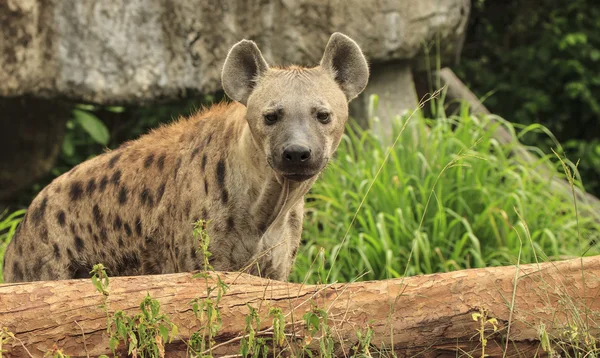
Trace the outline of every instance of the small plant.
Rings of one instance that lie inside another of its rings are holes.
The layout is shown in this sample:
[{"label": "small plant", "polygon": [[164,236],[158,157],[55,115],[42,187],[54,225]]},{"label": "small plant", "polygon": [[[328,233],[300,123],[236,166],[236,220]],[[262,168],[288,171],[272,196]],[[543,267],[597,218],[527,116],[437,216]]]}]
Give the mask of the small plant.
[{"label": "small plant", "polygon": [[272,323],[273,331],[273,346],[275,347],[277,346],[282,347],[285,341],[285,318],[281,309],[279,308],[271,308],[269,312],[269,316],[273,318],[273,325]]},{"label": "small plant", "polygon": [[0,331],[0,358],[2,358],[4,353],[8,352],[7,351],[3,349],[3,346],[15,338],[14,333],[10,332],[7,327],[3,327]]},{"label": "small plant", "polygon": [[93,284],[97,291],[107,297],[109,294],[108,290],[109,280],[108,276],[106,273],[106,269],[103,264],[97,264],[93,266],[92,271],[90,271],[92,284]]},{"label": "small plant", "polygon": [[240,354],[244,357],[262,357],[266,358],[268,354],[268,349],[265,338],[260,337],[256,337],[257,332],[260,328],[260,318],[257,310],[249,304],[245,304],[249,308],[249,313],[246,317],[245,322],[245,336],[242,338],[240,346]]},{"label": "small plant", "polygon": [[493,329],[493,332],[497,332],[498,328],[498,322],[496,318],[488,318],[487,311],[481,307],[478,312],[472,313],[472,320],[477,321],[481,324],[477,330],[479,335],[479,339],[481,344],[481,356],[482,358],[487,356],[485,352],[487,345],[486,326],[491,325]]},{"label": "small plant", "polygon": [[207,231],[207,227],[210,221],[204,220],[201,219],[194,223],[193,234],[194,240],[197,241],[197,252],[202,253],[204,271],[213,270],[209,260],[212,254],[209,252],[210,238]]},{"label": "small plant", "polygon": [[90,273],[92,283],[96,290],[103,295],[103,303],[100,307],[105,311],[107,318],[107,332],[109,336],[109,345],[114,355],[121,342],[128,344],[127,353],[136,357],[164,357],[164,344],[171,341],[173,337],[177,335],[178,329],[176,325],[172,323],[166,315],[160,313],[160,302],[151,298],[148,293],[139,306],[141,313],[131,316],[126,315],[124,311],[118,310],[111,315],[108,311],[109,279],[103,264],[96,264]]},{"label": "small plant", "polygon": [[148,294],[140,304],[141,313],[133,316],[128,316],[122,311],[116,311],[112,319],[112,323],[113,329],[109,343],[110,347],[114,353],[121,342],[128,342],[128,347],[127,351],[128,355],[143,357],[164,357],[164,344],[171,341],[178,332],[177,326],[172,323],[165,314],[160,314],[160,303],[152,298]]},{"label": "small plant", "polygon": [[[208,350],[208,356],[212,358],[211,349],[214,344],[214,338],[222,326],[221,314],[218,306],[222,297],[227,291],[229,287],[217,276],[217,287],[208,287],[208,277],[207,280],[207,298],[197,298],[190,302],[192,309],[197,320],[200,321],[202,328],[191,335],[189,345],[193,353],[200,354]],[[215,290],[217,293],[215,298],[210,296]]]},{"label": "small plant", "polygon": [[[219,308],[219,304],[223,296],[227,291],[229,287],[217,276],[216,287],[211,286],[209,270],[213,270],[209,260],[211,254],[209,250],[210,238],[206,229],[210,221],[200,220],[194,223],[193,236],[195,241],[197,241],[197,250],[202,256],[204,271],[194,275],[195,278],[204,278],[206,287],[207,297],[194,299],[190,303],[195,316],[202,328],[192,334],[188,343],[190,349],[193,353],[202,357],[212,357],[212,347],[214,344],[214,338],[222,326],[222,322]],[[216,296],[211,296],[216,291]]]},{"label": "small plant", "polygon": [[356,346],[354,347],[354,351],[356,354],[360,354],[365,357],[371,357],[370,348],[372,338],[373,340],[374,332],[371,325],[372,324],[368,324],[365,332],[360,331],[360,330],[356,332],[357,338],[358,340]]},{"label": "small plant", "polygon": [[314,338],[319,339],[319,358],[329,358],[333,357],[334,343],[331,330],[328,324],[328,316],[326,311],[313,305],[312,310],[304,314],[303,317],[308,334],[305,338],[305,343],[302,351],[310,357],[313,357],[313,352],[308,348]]},{"label": "small plant", "polygon": [[54,344],[52,349],[51,350],[46,352],[43,356],[43,358],[70,358],[70,356],[69,355],[65,355],[58,347],[56,344]]}]

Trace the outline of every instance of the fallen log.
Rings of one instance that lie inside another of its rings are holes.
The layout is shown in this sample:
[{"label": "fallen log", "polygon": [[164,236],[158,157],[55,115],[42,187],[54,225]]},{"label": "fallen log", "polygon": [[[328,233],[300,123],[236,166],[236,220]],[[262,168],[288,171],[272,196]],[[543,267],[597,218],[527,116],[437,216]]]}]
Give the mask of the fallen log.
[{"label": "fallen log", "polygon": [[[546,356],[540,345],[540,337],[559,338],[576,329],[581,338],[584,332],[597,337],[600,333],[598,318],[600,311],[600,256],[581,259],[526,265],[475,269],[389,280],[325,285],[306,285],[274,281],[239,273],[214,272],[206,278],[195,278],[189,273],[149,276],[111,278],[106,302],[109,314],[121,309],[130,314],[138,312],[140,303],[147,294],[161,303],[161,310],[179,327],[179,333],[171,343],[165,344],[166,356],[185,356],[190,336],[203,326],[194,316],[190,301],[207,296],[207,287],[215,288],[217,275],[229,288],[218,303],[223,327],[216,333],[213,356],[240,354],[240,340],[245,334],[246,318],[253,306],[260,318],[257,336],[272,337],[273,317],[269,316],[270,308],[280,308],[285,318],[286,339],[282,349],[290,355],[310,341],[310,348],[317,349],[322,338],[318,335],[311,339],[303,321],[303,314],[320,308],[327,313],[327,324],[337,357],[356,353],[357,331],[364,337],[368,327],[374,333],[370,343],[371,353],[383,350],[398,356],[453,357],[467,353],[481,357],[483,336],[487,341],[484,352],[490,357],[511,356]],[[100,307],[104,302],[104,296],[96,291],[89,279],[63,281],[24,283],[0,285],[0,326],[4,326],[17,337],[7,340],[3,347],[10,357],[41,356],[55,346],[74,358],[110,354],[106,314]],[[125,356],[122,343],[119,356]],[[213,290],[210,295],[215,298],[217,290]]]}]

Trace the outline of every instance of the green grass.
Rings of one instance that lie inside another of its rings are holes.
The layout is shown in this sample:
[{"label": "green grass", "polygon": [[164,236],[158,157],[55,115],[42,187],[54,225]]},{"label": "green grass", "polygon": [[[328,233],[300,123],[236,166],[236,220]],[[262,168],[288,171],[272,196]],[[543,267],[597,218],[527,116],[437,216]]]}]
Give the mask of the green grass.
[{"label": "green grass", "polygon": [[7,215],[7,211],[0,214],[0,283],[4,282],[3,281],[3,261],[4,253],[9,242],[16,230],[18,225],[21,221],[26,211],[24,210],[19,210]]},{"label": "green grass", "polygon": [[[350,123],[337,152],[337,158],[322,175],[308,195],[303,240],[291,278],[295,282],[324,282],[380,279],[479,267],[515,264],[521,249],[521,263],[534,262],[536,258],[551,260],[599,254],[600,247],[591,243],[600,231],[600,217],[577,217],[572,197],[550,190],[549,179],[540,176],[535,165],[525,163],[510,155],[519,135],[513,125],[500,119],[500,123],[512,133],[515,139],[513,145],[500,145],[486,126],[490,120],[471,116],[464,107],[458,115],[431,120],[422,118],[418,113],[411,118],[398,119],[394,129],[394,138],[401,132],[399,139],[385,161],[388,150],[373,133]],[[565,177],[561,164],[554,154],[542,154],[534,147],[529,151],[543,162],[550,162],[557,177]],[[519,215],[529,227],[531,242],[520,243],[526,236]],[[521,134],[531,131],[545,131],[538,126],[520,129]],[[578,202],[580,211],[586,204]]]}]

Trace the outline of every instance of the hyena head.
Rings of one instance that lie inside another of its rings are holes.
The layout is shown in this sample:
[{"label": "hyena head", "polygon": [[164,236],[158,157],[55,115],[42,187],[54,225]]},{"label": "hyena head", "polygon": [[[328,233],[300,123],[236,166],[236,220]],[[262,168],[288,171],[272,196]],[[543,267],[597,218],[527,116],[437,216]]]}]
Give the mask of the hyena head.
[{"label": "hyena head", "polygon": [[312,68],[302,68],[294,66],[287,68],[270,68],[255,43],[244,39],[232,47],[224,64],[222,75],[222,83],[227,96],[247,106],[247,120],[254,141],[263,151],[268,163],[279,176],[295,181],[305,181],[317,175],[325,166],[339,144],[348,115],[348,102],[357,96],[367,84],[369,73],[367,62],[358,45],[351,38],[339,33],[334,33],[329,40],[319,66]]}]

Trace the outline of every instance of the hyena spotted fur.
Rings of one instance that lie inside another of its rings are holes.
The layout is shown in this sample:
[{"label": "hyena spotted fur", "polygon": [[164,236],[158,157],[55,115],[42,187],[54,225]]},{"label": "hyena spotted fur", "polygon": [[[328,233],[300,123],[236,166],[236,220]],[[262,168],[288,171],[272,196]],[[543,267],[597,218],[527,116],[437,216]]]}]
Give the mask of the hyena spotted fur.
[{"label": "hyena spotted fur", "polygon": [[193,236],[192,223],[200,219],[209,220],[211,263],[215,270],[234,271],[240,270],[279,280],[287,279],[299,245],[302,231],[304,196],[333,155],[340,141],[348,115],[348,102],[363,90],[368,80],[368,65],[358,45],[345,35],[334,33],[329,40],[320,64],[313,68],[269,68],[254,41],[243,40],[232,47],[225,61],[222,74],[222,85],[227,95],[237,102],[215,105],[192,116],[155,130],[114,150],[84,162],[56,179],[35,198],[6,251],[4,259],[4,281],[10,282],[66,279],[88,277],[93,264],[103,263],[112,276],[157,274],[200,270],[202,259]]}]

